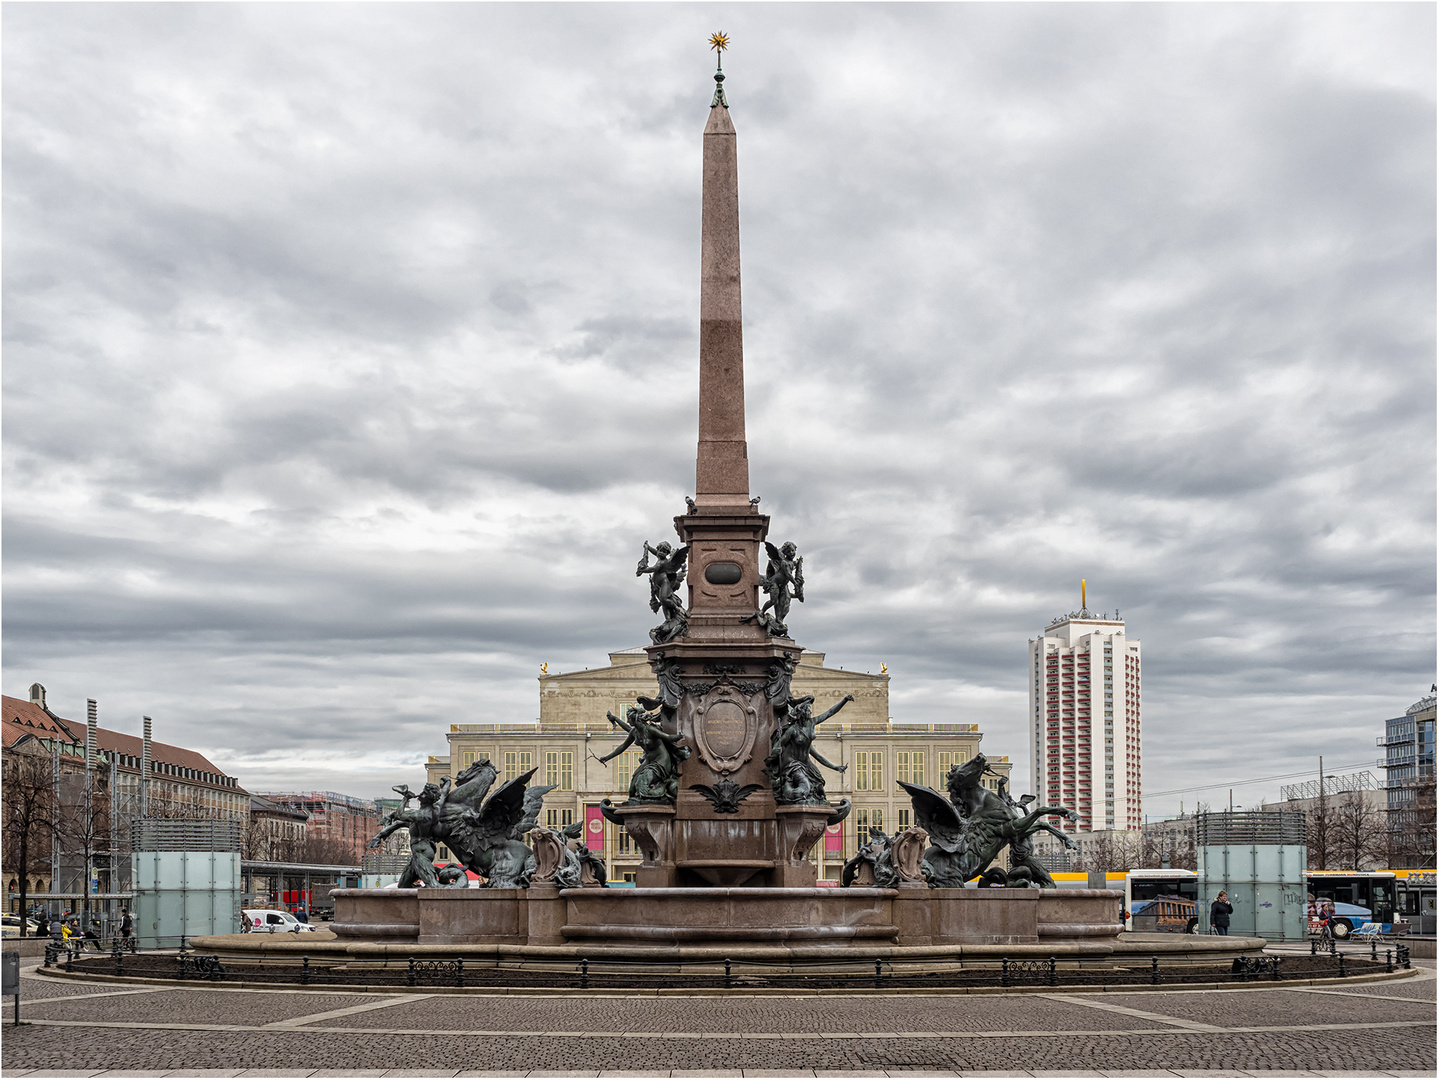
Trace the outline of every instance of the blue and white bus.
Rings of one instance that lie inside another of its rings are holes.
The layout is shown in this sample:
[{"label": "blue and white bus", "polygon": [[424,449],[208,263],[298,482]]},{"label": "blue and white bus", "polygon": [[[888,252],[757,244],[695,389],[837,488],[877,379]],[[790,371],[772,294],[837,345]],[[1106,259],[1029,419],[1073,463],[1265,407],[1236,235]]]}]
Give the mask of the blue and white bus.
[{"label": "blue and white bus", "polygon": [[1347,938],[1352,931],[1367,922],[1379,923],[1385,933],[1391,930],[1396,908],[1396,874],[1392,871],[1357,872],[1353,871],[1308,871],[1307,883],[1311,922],[1317,919],[1318,912],[1326,900],[1334,905],[1334,920],[1330,929],[1337,940]]}]

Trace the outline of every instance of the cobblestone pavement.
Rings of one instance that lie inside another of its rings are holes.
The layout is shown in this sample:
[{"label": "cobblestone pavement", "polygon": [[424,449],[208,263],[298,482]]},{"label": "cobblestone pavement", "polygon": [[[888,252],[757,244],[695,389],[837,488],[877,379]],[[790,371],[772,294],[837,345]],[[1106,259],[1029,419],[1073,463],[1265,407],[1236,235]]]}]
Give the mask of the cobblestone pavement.
[{"label": "cobblestone pavement", "polygon": [[22,979],[22,1026],[4,1026],[0,1062],[6,1077],[55,1075],[304,1076],[805,1076],[1207,1076],[1281,1075],[1434,1076],[1437,1063],[1434,962],[1419,960],[1415,977],[1393,982],[1302,987],[948,996],[647,997],[600,993],[561,997],[364,993],[74,982],[27,970]]}]

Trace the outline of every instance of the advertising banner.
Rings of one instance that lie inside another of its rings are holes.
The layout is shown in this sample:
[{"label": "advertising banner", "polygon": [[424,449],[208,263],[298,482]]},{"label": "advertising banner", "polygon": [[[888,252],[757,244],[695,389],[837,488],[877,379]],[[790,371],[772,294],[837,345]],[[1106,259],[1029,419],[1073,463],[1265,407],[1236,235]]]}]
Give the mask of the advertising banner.
[{"label": "advertising banner", "polygon": [[828,825],[825,832],[824,849],[826,855],[840,855],[843,851],[843,824]]},{"label": "advertising banner", "polygon": [[605,821],[600,807],[595,805],[585,807],[585,829],[582,841],[592,852],[603,855],[605,848]]}]

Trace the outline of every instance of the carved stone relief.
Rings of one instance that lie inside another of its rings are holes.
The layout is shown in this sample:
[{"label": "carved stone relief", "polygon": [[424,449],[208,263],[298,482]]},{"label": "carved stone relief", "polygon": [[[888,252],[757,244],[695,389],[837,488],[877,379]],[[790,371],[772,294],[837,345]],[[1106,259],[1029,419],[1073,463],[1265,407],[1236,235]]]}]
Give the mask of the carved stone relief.
[{"label": "carved stone relief", "polygon": [[695,742],[701,758],[714,771],[723,774],[734,772],[750,760],[759,725],[758,711],[743,692],[736,686],[722,684],[709,689],[697,704],[694,715]]}]

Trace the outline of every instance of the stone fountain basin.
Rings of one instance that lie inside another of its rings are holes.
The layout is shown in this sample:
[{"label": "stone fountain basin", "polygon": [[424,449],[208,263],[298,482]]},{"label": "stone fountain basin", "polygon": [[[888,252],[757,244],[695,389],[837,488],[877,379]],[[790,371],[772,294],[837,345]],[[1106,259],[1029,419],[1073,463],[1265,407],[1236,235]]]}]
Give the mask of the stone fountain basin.
[{"label": "stone fountain basin", "polygon": [[633,947],[764,945],[825,947],[1055,944],[1086,941],[1096,943],[1119,936],[1121,895],[1108,890],[1075,890],[815,888],[699,888],[565,889],[537,886],[527,889],[342,889],[332,892],[337,909],[333,929],[341,940],[442,945],[510,945],[551,946],[575,944]]}]

